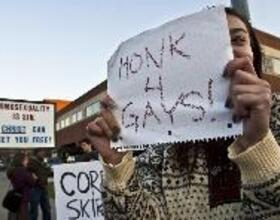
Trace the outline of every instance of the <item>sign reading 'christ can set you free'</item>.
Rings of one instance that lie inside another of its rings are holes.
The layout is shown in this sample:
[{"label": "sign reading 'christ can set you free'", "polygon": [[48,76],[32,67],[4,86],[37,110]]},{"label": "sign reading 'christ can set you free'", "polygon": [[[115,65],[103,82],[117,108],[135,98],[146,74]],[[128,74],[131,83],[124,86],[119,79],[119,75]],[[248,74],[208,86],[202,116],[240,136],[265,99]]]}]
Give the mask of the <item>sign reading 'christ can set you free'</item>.
[{"label": "sign reading 'christ can set you free'", "polygon": [[0,99],[0,148],[46,148],[55,146],[55,131],[54,127],[55,113],[55,105],[41,102],[34,102],[10,100],[4,99]]},{"label": "sign reading 'christ can set you free'", "polygon": [[118,105],[113,112],[121,127],[121,132],[119,141],[110,145],[121,150],[132,149],[141,149],[146,145],[161,143],[166,143],[213,139],[220,137],[226,137],[241,134],[243,125],[232,123],[232,116],[229,110],[224,107],[228,91],[229,81],[222,76],[225,66],[233,57],[227,21],[224,7],[217,7],[174,20],[159,27],[145,32],[121,44],[108,63],[108,93]]}]

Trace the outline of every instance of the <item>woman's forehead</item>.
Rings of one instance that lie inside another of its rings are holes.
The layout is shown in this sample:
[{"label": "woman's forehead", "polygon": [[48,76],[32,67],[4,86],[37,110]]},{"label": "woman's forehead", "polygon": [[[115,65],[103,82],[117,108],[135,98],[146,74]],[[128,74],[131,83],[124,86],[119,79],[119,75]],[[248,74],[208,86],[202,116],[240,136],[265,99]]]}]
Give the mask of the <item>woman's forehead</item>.
[{"label": "woman's forehead", "polygon": [[245,24],[242,20],[237,17],[233,15],[227,15],[228,24],[230,32],[233,33],[231,32],[242,31],[248,33],[248,31]]}]

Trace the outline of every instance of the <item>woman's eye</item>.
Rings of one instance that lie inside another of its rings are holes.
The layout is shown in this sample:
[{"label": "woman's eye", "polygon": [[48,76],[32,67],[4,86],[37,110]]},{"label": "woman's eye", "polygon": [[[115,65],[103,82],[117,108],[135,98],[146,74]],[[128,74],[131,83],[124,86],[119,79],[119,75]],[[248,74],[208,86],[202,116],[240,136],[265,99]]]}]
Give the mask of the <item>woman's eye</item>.
[{"label": "woman's eye", "polygon": [[233,45],[239,46],[243,46],[246,42],[246,38],[243,36],[235,36],[233,37],[232,37],[231,41]]}]

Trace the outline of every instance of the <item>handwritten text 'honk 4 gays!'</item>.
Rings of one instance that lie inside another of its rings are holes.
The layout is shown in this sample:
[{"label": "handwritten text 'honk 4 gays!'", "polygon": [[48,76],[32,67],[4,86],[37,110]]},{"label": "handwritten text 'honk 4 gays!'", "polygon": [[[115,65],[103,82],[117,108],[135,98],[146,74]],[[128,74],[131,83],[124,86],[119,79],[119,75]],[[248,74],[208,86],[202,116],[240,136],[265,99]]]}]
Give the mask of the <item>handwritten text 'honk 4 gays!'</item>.
[{"label": "handwritten text 'honk 4 gays!'", "polygon": [[[126,56],[119,59],[118,74],[119,80],[134,80],[133,77],[137,74],[152,70],[152,74],[146,73],[146,77],[145,82],[142,86],[142,93],[148,95],[158,93],[158,101],[162,112],[168,116],[168,119],[172,125],[176,123],[176,113],[179,108],[186,110],[192,110],[192,112],[196,112],[191,119],[194,122],[198,122],[204,119],[206,114],[206,110],[202,105],[190,102],[192,100],[199,100],[208,99],[210,106],[214,103],[212,90],[213,84],[213,80],[209,78],[208,83],[203,87],[207,87],[207,97],[204,97],[202,92],[198,90],[192,90],[179,92],[177,97],[171,105],[167,105],[166,98],[165,83],[166,83],[164,75],[165,59],[173,60],[178,59],[185,60],[186,64],[192,59],[192,55],[180,47],[180,43],[186,40],[186,34],[184,33],[178,36],[169,35],[167,39],[165,38],[161,39],[160,47],[156,50],[150,47],[145,47],[140,51],[136,51]],[[141,114],[133,112],[132,108],[136,103],[133,101],[128,100],[126,105],[122,109],[121,122],[123,127],[133,129],[136,133],[141,129],[145,129],[151,119],[157,122],[156,123],[161,124],[163,119],[159,115],[154,109],[154,104],[148,99],[143,107],[143,111]],[[216,118],[212,118],[213,122]],[[169,131],[169,135],[171,135],[171,131]]]}]

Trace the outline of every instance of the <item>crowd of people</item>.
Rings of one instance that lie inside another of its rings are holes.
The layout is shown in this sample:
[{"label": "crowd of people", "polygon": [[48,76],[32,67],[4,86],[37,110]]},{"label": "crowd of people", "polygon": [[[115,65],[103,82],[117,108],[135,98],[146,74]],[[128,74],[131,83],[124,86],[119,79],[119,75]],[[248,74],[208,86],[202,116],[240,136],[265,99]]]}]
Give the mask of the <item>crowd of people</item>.
[{"label": "crowd of people", "polygon": [[44,163],[45,153],[46,151],[43,149],[37,149],[34,151],[34,155],[30,156],[25,152],[21,152],[17,153],[7,169],[7,176],[10,181],[13,188],[22,195],[21,203],[19,209],[16,213],[10,212],[8,214],[8,220],[38,220],[38,209],[40,205],[43,217],[43,220],[51,220],[51,212],[48,194],[48,179],[52,174],[52,170]]},{"label": "crowd of people", "polygon": [[[48,192],[48,178],[52,176],[53,174],[52,170],[49,165],[44,162],[44,160],[46,157],[46,150],[41,148],[42,149],[36,149],[33,151],[33,155],[29,155],[26,151],[19,152],[15,155],[12,161],[11,161],[7,170],[7,176],[11,184],[12,188],[22,195],[21,199],[21,203],[19,209],[15,212],[8,212],[8,220],[38,220],[38,210],[40,206],[43,220],[51,220],[51,209]],[[75,162],[87,162],[93,160],[98,160],[98,154],[93,148],[91,144],[89,139],[85,138],[79,142],[78,146],[81,152],[80,154],[75,155]]]}]

